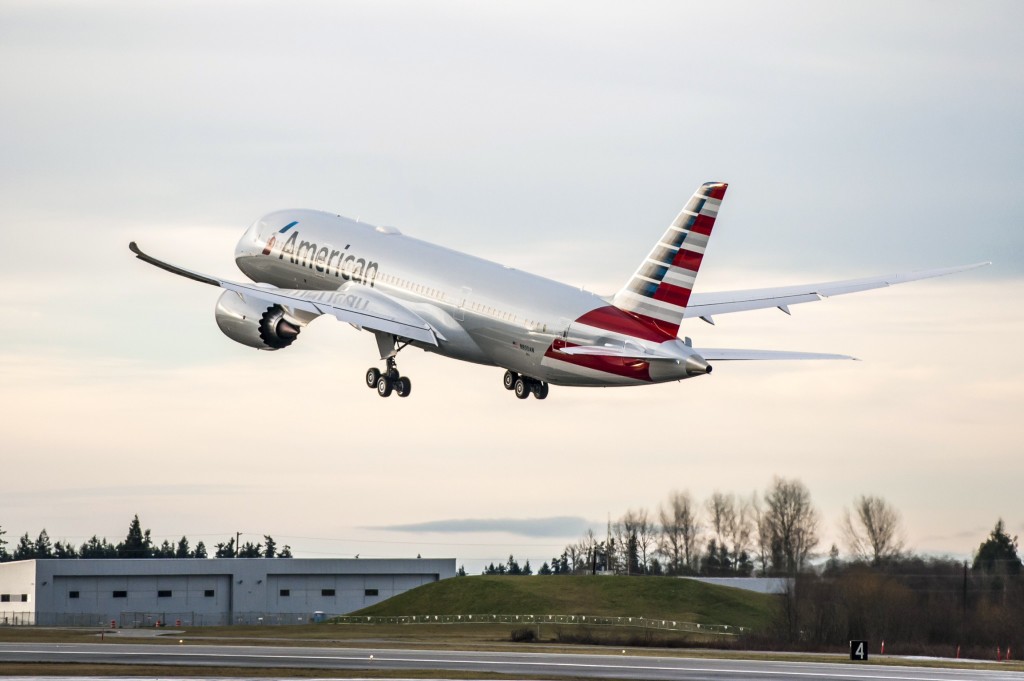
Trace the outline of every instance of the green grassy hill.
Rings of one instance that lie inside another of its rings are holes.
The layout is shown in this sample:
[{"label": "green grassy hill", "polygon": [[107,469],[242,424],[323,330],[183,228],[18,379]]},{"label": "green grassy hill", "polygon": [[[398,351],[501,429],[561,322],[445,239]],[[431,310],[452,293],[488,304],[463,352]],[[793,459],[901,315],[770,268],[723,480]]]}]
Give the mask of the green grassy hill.
[{"label": "green grassy hill", "polygon": [[612,576],[473,576],[442,580],[412,590],[352,614],[385,616],[495,614],[630,616],[679,620],[708,624],[724,624],[763,629],[776,606],[777,597],[683,579]]}]

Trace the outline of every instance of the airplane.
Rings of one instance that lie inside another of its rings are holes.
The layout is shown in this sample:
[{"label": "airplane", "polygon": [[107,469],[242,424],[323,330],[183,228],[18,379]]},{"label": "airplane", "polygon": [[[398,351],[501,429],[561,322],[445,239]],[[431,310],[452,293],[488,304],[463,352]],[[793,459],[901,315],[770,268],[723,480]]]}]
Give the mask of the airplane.
[{"label": "airplane", "polygon": [[698,188],[624,286],[614,296],[604,297],[569,285],[406,236],[394,227],[375,226],[326,212],[305,209],[276,211],[254,221],[235,246],[235,264],[252,282],[239,283],[184,269],[149,256],[133,240],[128,247],[140,260],[178,275],[224,289],[215,307],[215,319],[222,332],[236,342],[265,351],[288,348],[308,323],[325,314],[374,334],[384,370],[372,366],[365,372],[365,383],[382,397],[410,395],[412,382],[397,369],[396,355],[409,346],[463,361],[504,368],[503,385],[519,399],[546,399],[550,385],[606,387],[655,384],[711,374],[714,361],[761,360],[854,359],[848,355],[764,350],[694,348],[690,338],[678,336],[683,321],[693,318],[711,324],[718,315],[774,307],[790,315],[790,305],[973,269],[986,263],[815,284],[724,292],[694,292],[694,284],[728,185],[709,181]]}]

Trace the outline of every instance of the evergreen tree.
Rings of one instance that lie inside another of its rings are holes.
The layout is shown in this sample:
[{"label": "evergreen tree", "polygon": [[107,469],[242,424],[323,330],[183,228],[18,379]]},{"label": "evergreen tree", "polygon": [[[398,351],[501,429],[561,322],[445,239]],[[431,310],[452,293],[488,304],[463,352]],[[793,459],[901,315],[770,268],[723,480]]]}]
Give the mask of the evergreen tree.
[{"label": "evergreen tree", "polygon": [[262,544],[254,544],[251,542],[247,542],[240,547],[237,556],[243,558],[257,558],[262,557]]},{"label": "evergreen tree", "polygon": [[79,557],[76,547],[72,544],[59,541],[54,543],[53,550],[53,557],[59,559],[76,559]]},{"label": "evergreen tree", "polygon": [[538,570],[538,575],[549,575],[554,574],[546,560]]},{"label": "evergreen tree", "polygon": [[53,558],[53,548],[47,532],[44,528],[37,537],[35,544],[35,557],[39,559],[49,558]]},{"label": "evergreen tree", "polygon": [[208,557],[207,552],[204,541],[199,541],[196,545],[194,550],[191,554],[193,558],[197,558],[204,559]]},{"label": "evergreen tree", "polygon": [[510,555],[507,562],[506,567],[506,573],[510,575],[521,575],[522,571],[517,561],[515,560],[513,555]]},{"label": "evergreen tree", "polygon": [[7,542],[2,537],[7,533],[2,528],[0,525],[0,562],[8,562],[11,558],[6,548]]},{"label": "evergreen tree", "polygon": [[1022,563],[1017,551],[1019,539],[1015,536],[1011,537],[1006,533],[1004,521],[1000,518],[990,535],[979,547],[973,563],[973,568],[989,574],[998,573],[1017,575],[1021,575]]},{"label": "evergreen tree", "polygon": [[460,566],[456,574],[457,577],[463,577],[467,576],[466,569],[465,571],[464,565],[460,565]]},{"label": "evergreen tree", "polygon": [[825,564],[824,570],[824,574],[831,576],[837,574],[840,569],[840,553],[837,545],[833,543],[829,552],[829,557]]},{"label": "evergreen tree", "polygon": [[189,558],[191,554],[187,537],[182,536],[177,545],[174,556],[176,558]]},{"label": "evergreen tree", "polygon": [[521,574],[529,576],[533,574],[532,568],[528,559],[523,566]]},{"label": "evergreen tree", "polygon": [[130,524],[126,540],[117,546],[118,557],[123,558],[149,558],[152,554],[152,543],[149,534],[149,530],[143,533],[137,513]]},{"label": "evergreen tree", "polygon": [[35,558],[35,544],[30,538],[27,532],[20,537],[18,546],[16,548],[14,554],[14,560],[27,560]]},{"label": "evergreen tree", "polygon": [[274,558],[276,555],[276,543],[270,535],[264,535],[265,545],[264,553],[264,557],[269,558]]},{"label": "evergreen tree", "polygon": [[754,567],[753,561],[749,553],[744,549],[737,558],[735,569],[738,576],[749,577],[753,571]]},{"label": "evergreen tree", "polygon": [[285,545],[281,551],[277,555],[278,558],[293,558],[291,548],[289,545]]},{"label": "evergreen tree", "polygon": [[635,533],[631,533],[628,537],[627,542],[627,556],[628,574],[642,574],[643,570],[640,564],[638,548],[638,541]]},{"label": "evergreen tree", "polygon": [[236,556],[235,543],[235,538],[231,537],[226,543],[217,543],[215,557],[220,558],[233,558]]},{"label": "evergreen tree", "polygon": [[95,534],[89,540],[83,543],[79,551],[80,558],[118,558],[118,551],[116,547],[108,542],[104,537],[101,541]]},{"label": "evergreen tree", "polygon": [[707,549],[701,567],[701,573],[708,576],[718,576],[721,572],[720,554],[716,540],[713,538],[708,541]]},{"label": "evergreen tree", "polygon": [[173,558],[175,555],[175,547],[169,541],[165,539],[159,548],[154,551],[154,556],[161,558]]}]

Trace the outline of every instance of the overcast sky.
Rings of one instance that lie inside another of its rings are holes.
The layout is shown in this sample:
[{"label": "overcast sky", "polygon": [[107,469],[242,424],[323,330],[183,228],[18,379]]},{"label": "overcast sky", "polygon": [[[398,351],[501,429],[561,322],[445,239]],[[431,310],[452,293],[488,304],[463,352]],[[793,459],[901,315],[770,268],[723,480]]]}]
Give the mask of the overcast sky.
[{"label": "overcast sky", "polygon": [[[919,551],[969,556],[1001,516],[1012,531],[1024,533],[1024,361],[1019,348],[1024,329],[1024,6],[1016,2],[720,3],[60,3],[0,2],[0,282],[6,331],[0,335],[0,523],[12,544],[25,531],[80,543],[94,533],[120,541],[135,512],[159,540],[185,535],[212,545],[242,530],[244,542],[267,532],[302,556],[454,556],[472,572],[513,552],[539,566],[585,530],[636,507],[655,509],[671,490],[762,492],[775,475],[804,480],[822,516],[822,551],[836,539],[839,516],[858,494],[881,494],[902,511],[909,545]],[[549,400],[520,402],[500,388],[501,369],[461,364],[412,350],[401,358],[417,389],[408,400],[382,400],[362,385],[362,372],[377,359],[373,338],[330,320],[317,321],[285,352],[259,353],[224,338],[212,320],[217,291],[145,266],[127,252],[128,240],[190,268],[238,279],[231,252],[239,235],[258,216],[283,207],[319,207],[605,293],[619,288],[699,184],[709,179],[731,183],[696,288],[717,290],[824,280],[993,260],[985,270],[793,308],[792,318],[773,310],[719,317],[715,328],[696,320],[682,329],[699,346],[809,350],[854,354],[864,362],[720,364],[713,376],[641,389],[552,389]]]}]

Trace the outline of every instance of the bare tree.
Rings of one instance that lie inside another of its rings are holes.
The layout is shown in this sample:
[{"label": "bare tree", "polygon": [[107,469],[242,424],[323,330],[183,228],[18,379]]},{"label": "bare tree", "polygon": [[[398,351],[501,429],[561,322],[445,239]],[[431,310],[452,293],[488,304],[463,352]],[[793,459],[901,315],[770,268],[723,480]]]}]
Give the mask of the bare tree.
[{"label": "bare tree", "polygon": [[652,553],[656,545],[656,525],[651,521],[648,509],[640,509],[636,514],[636,540],[640,561],[640,565],[644,573],[648,573],[650,566],[649,553]]},{"label": "bare tree", "polygon": [[757,560],[761,567],[761,576],[767,575],[772,556],[772,535],[767,513],[756,491],[751,495],[750,506],[755,533],[755,548],[757,552]]},{"label": "bare tree", "polygon": [[[752,536],[755,532],[754,517],[754,510],[752,504],[752,500],[740,498],[733,496],[734,511],[732,515],[732,521],[728,528],[727,537],[731,543],[735,561],[734,569],[739,570],[744,560],[750,561],[747,550],[751,548]],[[749,561],[744,569],[749,572],[750,566]]]},{"label": "bare tree", "polygon": [[705,505],[707,510],[709,527],[714,533],[717,544],[720,546],[724,543],[735,520],[736,510],[735,496],[715,491],[707,501]]},{"label": "bare tree", "polygon": [[798,480],[788,480],[776,477],[765,495],[765,519],[771,538],[772,562],[774,570],[791,574],[799,573],[805,566],[806,562],[819,542],[817,531],[819,522],[817,512],[811,504],[810,495],[805,485]]},{"label": "bare tree", "polygon": [[624,550],[624,561],[626,574],[646,573],[646,556],[653,543],[653,527],[650,522],[648,512],[644,509],[637,510],[629,509],[615,525],[615,529],[620,549]]},{"label": "bare tree", "polygon": [[854,501],[852,514],[850,509],[844,509],[844,515],[841,527],[844,538],[851,553],[863,560],[869,560],[876,565],[884,561],[898,557],[903,548],[903,544],[899,512],[881,497],[861,495]]},{"label": "bare tree", "polygon": [[689,493],[675,491],[670,494],[666,505],[659,507],[659,519],[661,526],[661,534],[659,544],[659,551],[667,560],[670,574],[680,574],[687,571],[696,571],[696,559],[698,552],[700,529],[697,507]]}]

